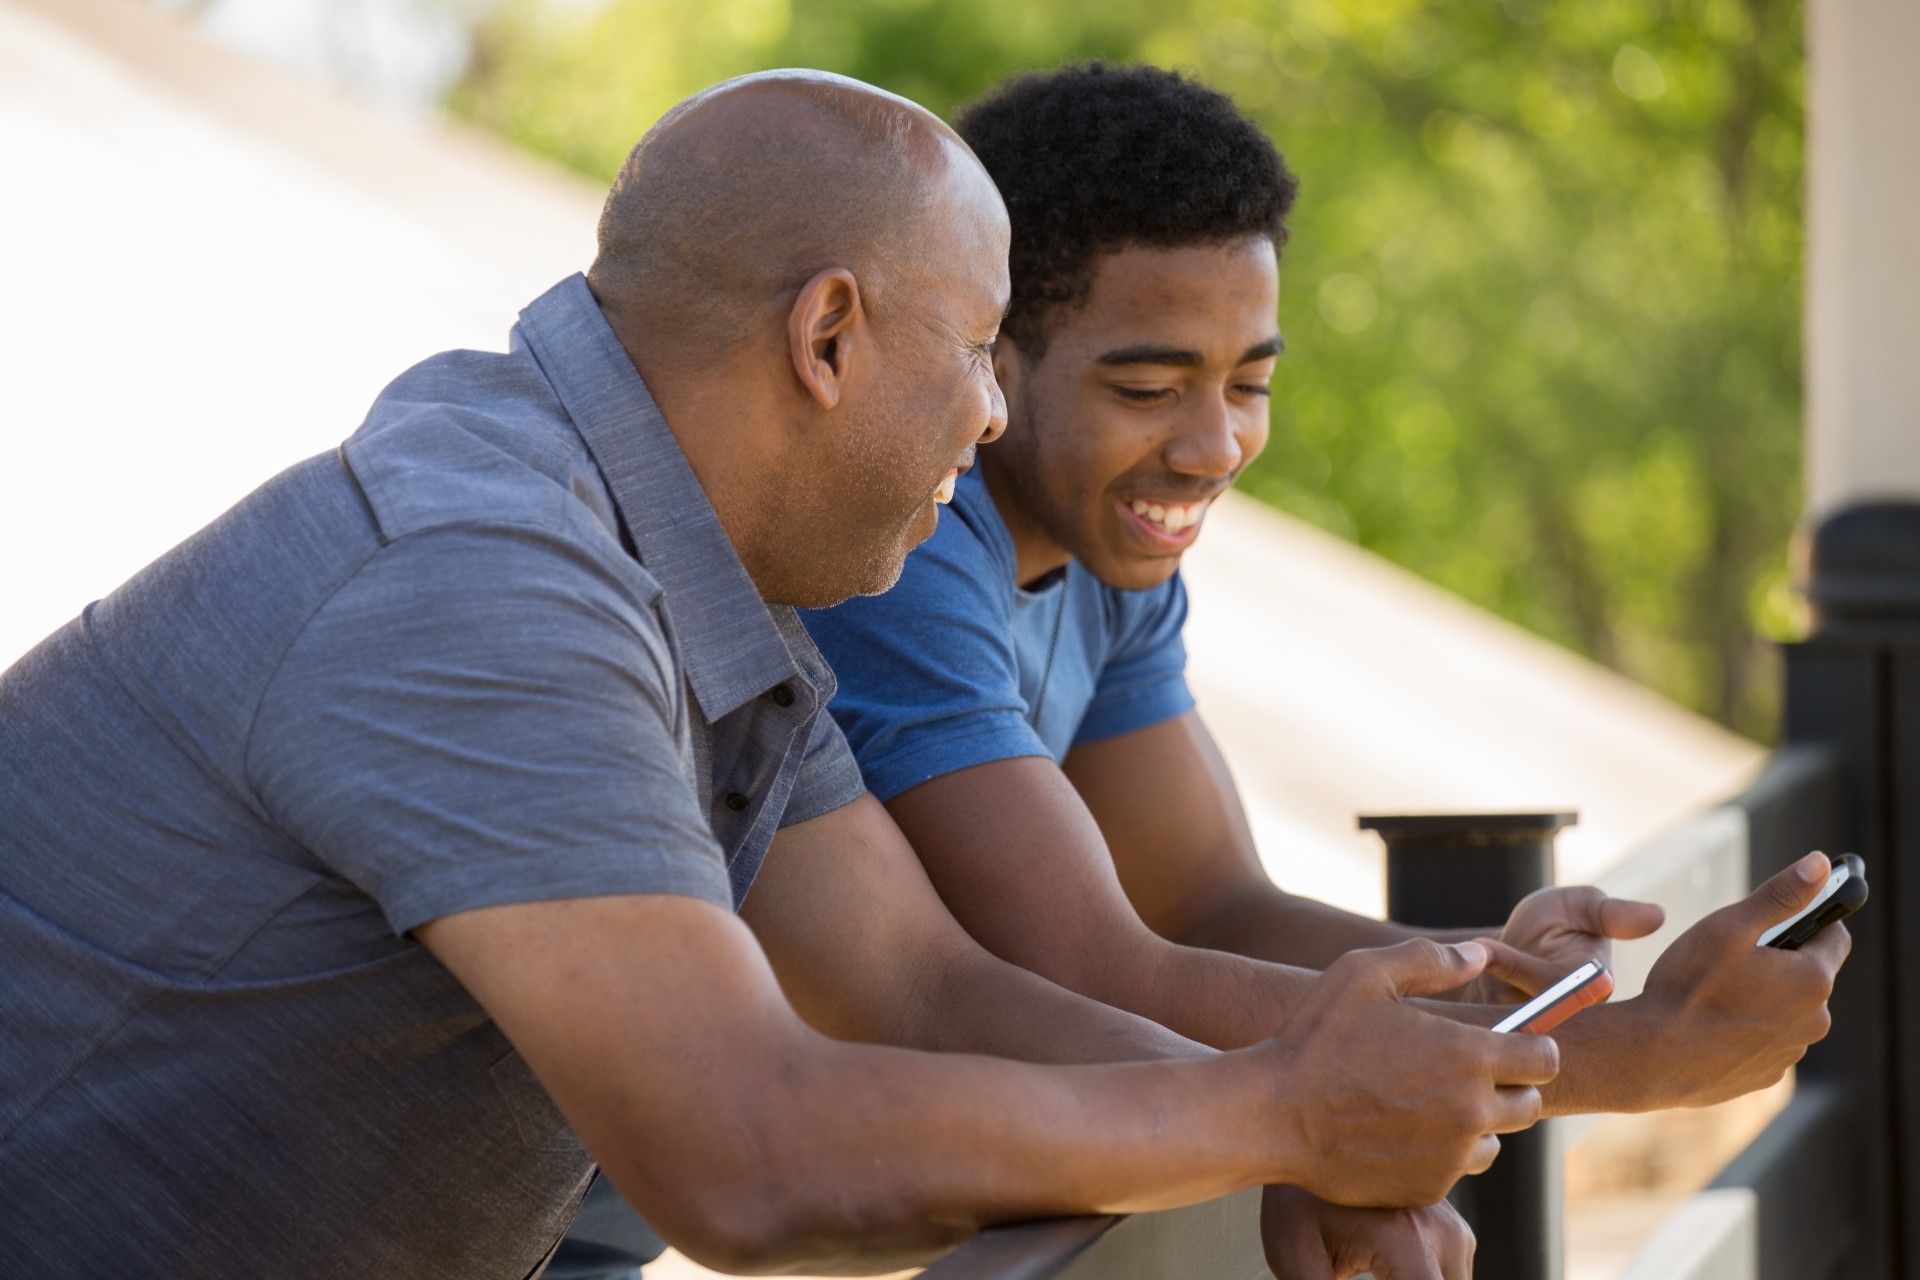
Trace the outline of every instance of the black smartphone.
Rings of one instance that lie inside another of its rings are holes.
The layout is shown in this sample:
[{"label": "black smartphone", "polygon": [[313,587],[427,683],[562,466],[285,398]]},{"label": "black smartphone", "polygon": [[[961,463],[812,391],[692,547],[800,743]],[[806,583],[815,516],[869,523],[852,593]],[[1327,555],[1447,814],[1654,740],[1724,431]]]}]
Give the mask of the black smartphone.
[{"label": "black smartphone", "polygon": [[1868,890],[1863,859],[1846,852],[1834,861],[1827,883],[1813,902],[1789,919],[1774,926],[1762,934],[1757,945],[1792,950],[1801,947],[1827,926],[1856,912],[1868,899]]}]

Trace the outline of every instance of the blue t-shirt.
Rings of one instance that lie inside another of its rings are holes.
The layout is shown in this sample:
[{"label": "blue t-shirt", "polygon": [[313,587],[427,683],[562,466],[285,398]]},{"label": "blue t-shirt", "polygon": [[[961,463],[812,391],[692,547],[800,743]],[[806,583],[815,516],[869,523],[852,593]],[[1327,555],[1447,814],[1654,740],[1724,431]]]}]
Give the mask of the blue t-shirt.
[{"label": "blue t-shirt", "polygon": [[1195,705],[1184,679],[1185,654],[1181,633],[1188,607],[1179,575],[1152,590],[1128,591],[1107,586],[1075,562],[1031,591],[1018,587],[1015,547],[977,468],[962,477],[933,537],[909,556],[900,582],[891,591],[800,616],[839,679],[830,709],[854,750],[869,789],[885,801],[925,781],[974,765],[1020,756],[1063,758],[1074,744],[1108,738],[1171,719]]}]

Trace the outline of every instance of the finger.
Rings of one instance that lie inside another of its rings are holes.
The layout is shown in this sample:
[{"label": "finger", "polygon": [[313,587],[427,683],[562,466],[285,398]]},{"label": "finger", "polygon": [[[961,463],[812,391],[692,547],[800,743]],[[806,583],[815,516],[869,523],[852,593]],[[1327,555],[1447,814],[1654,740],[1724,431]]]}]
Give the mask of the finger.
[{"label": "finger", "polygon": [[1490,1133],[1480,1135],[1471,1153],[1465,1172],[1469,1174],[1483,1173],[1492,1165],[1500,1150],[1499,1138]]},{"label": "finger", "polygon": [[1823,854],[1814,851],[1767,880],[1745,899],[1724,910],[1728,913],[1741,918],[1744,925],[1752,928],[1756,937],[1768,927],[1788,919],[1804,908],[1814,899],[1830,873],[1830,863]]},{"label": "finger", "polygon": [[1347,962],[1366,966],[1396,994],[1403,997],[1438,995],[1459,987],[1475,978],[1487,965],[1490,950],[1478,939],[1445,946],[1429,939],[1420,938],[1393,946],[1370,951],[1350,953]]},{"label": "finger", "polygon": [[1540,1118],[1543,1104],[1538,1089],[1531,1086],[1497,1086],[1488,1127],[1488,1134],[1520,1132],[1533,1126]]},{"label": "finger", "polygon": [[1558,1044],[1550,1035],[1518,1033],[1493,1036],[1493,1082],[1498,1085],[1545,1085],[1558,1075],[1560,1057]]},{"label": "finger", "polygon": [[1850,932],[1843,923],[1836,922],[1822,930],[1812,939],[1799,948],[1799,955],[1814,957],[1824,967],[1830,982],[1850,953],[1852,945]]},{"label": "finger", "polygon": [[1607,898],[1603,897],[1598,907],[1598,932],[1603,936],[1617,940],[1631,940],[1645,937],[1657,931],[1665,921],[1665,911],[1656,904],[1623,899]]},{"label": "finger", "polygon": [[1522,951],[1510,945],[1492,940],[1480,940],[1478,944],[1486,950],[1488,957],[1484,972],[1518,989],[1529,996],[1537,995],[1565,976],[1567,967],[1564,963],[1545,960]]}]

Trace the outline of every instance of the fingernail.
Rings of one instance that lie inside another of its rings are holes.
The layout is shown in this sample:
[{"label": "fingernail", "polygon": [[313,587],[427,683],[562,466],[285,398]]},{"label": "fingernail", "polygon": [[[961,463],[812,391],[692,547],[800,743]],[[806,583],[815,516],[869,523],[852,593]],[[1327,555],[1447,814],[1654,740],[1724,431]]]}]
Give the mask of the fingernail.
[{"label": "fingernail", "polygon": [[1477,941],[1470,940],[1454,944],[1454,948],[1460,955],[1464,962],[1470,965],[1484,966],[1489,960],[1489,953],[1485,947]]},{"label": "fingernail", "polygon": [[1804,856],[1796,865],[1795,871],[1798,878],[1809,884],[1819,881],[1827,874],[1826,861],[1823,854],[1817,851]]}]

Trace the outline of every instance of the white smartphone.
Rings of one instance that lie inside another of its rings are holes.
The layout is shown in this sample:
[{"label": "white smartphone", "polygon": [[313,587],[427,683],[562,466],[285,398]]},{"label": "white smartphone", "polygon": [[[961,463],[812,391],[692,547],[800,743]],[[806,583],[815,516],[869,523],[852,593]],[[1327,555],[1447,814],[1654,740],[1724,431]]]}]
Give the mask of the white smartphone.
[{"label": "white smartphone", "polygon": [[1607,967],[1599,961],[1588,961],[1493,1026],[1493,1032],[1543,1034],[1580,1010],[1607,998],[1614,990],[1614,979]]},{"label": "white smartphone", "polygon": [[1830,924],[1852,914],[1865,904],[1868,894],[1863,860],[1849,852],[1835,860],[1826,883],[1813,901],[1794,916],[1766,930],[1755,946],[1783,949],[1797,949]]}]

